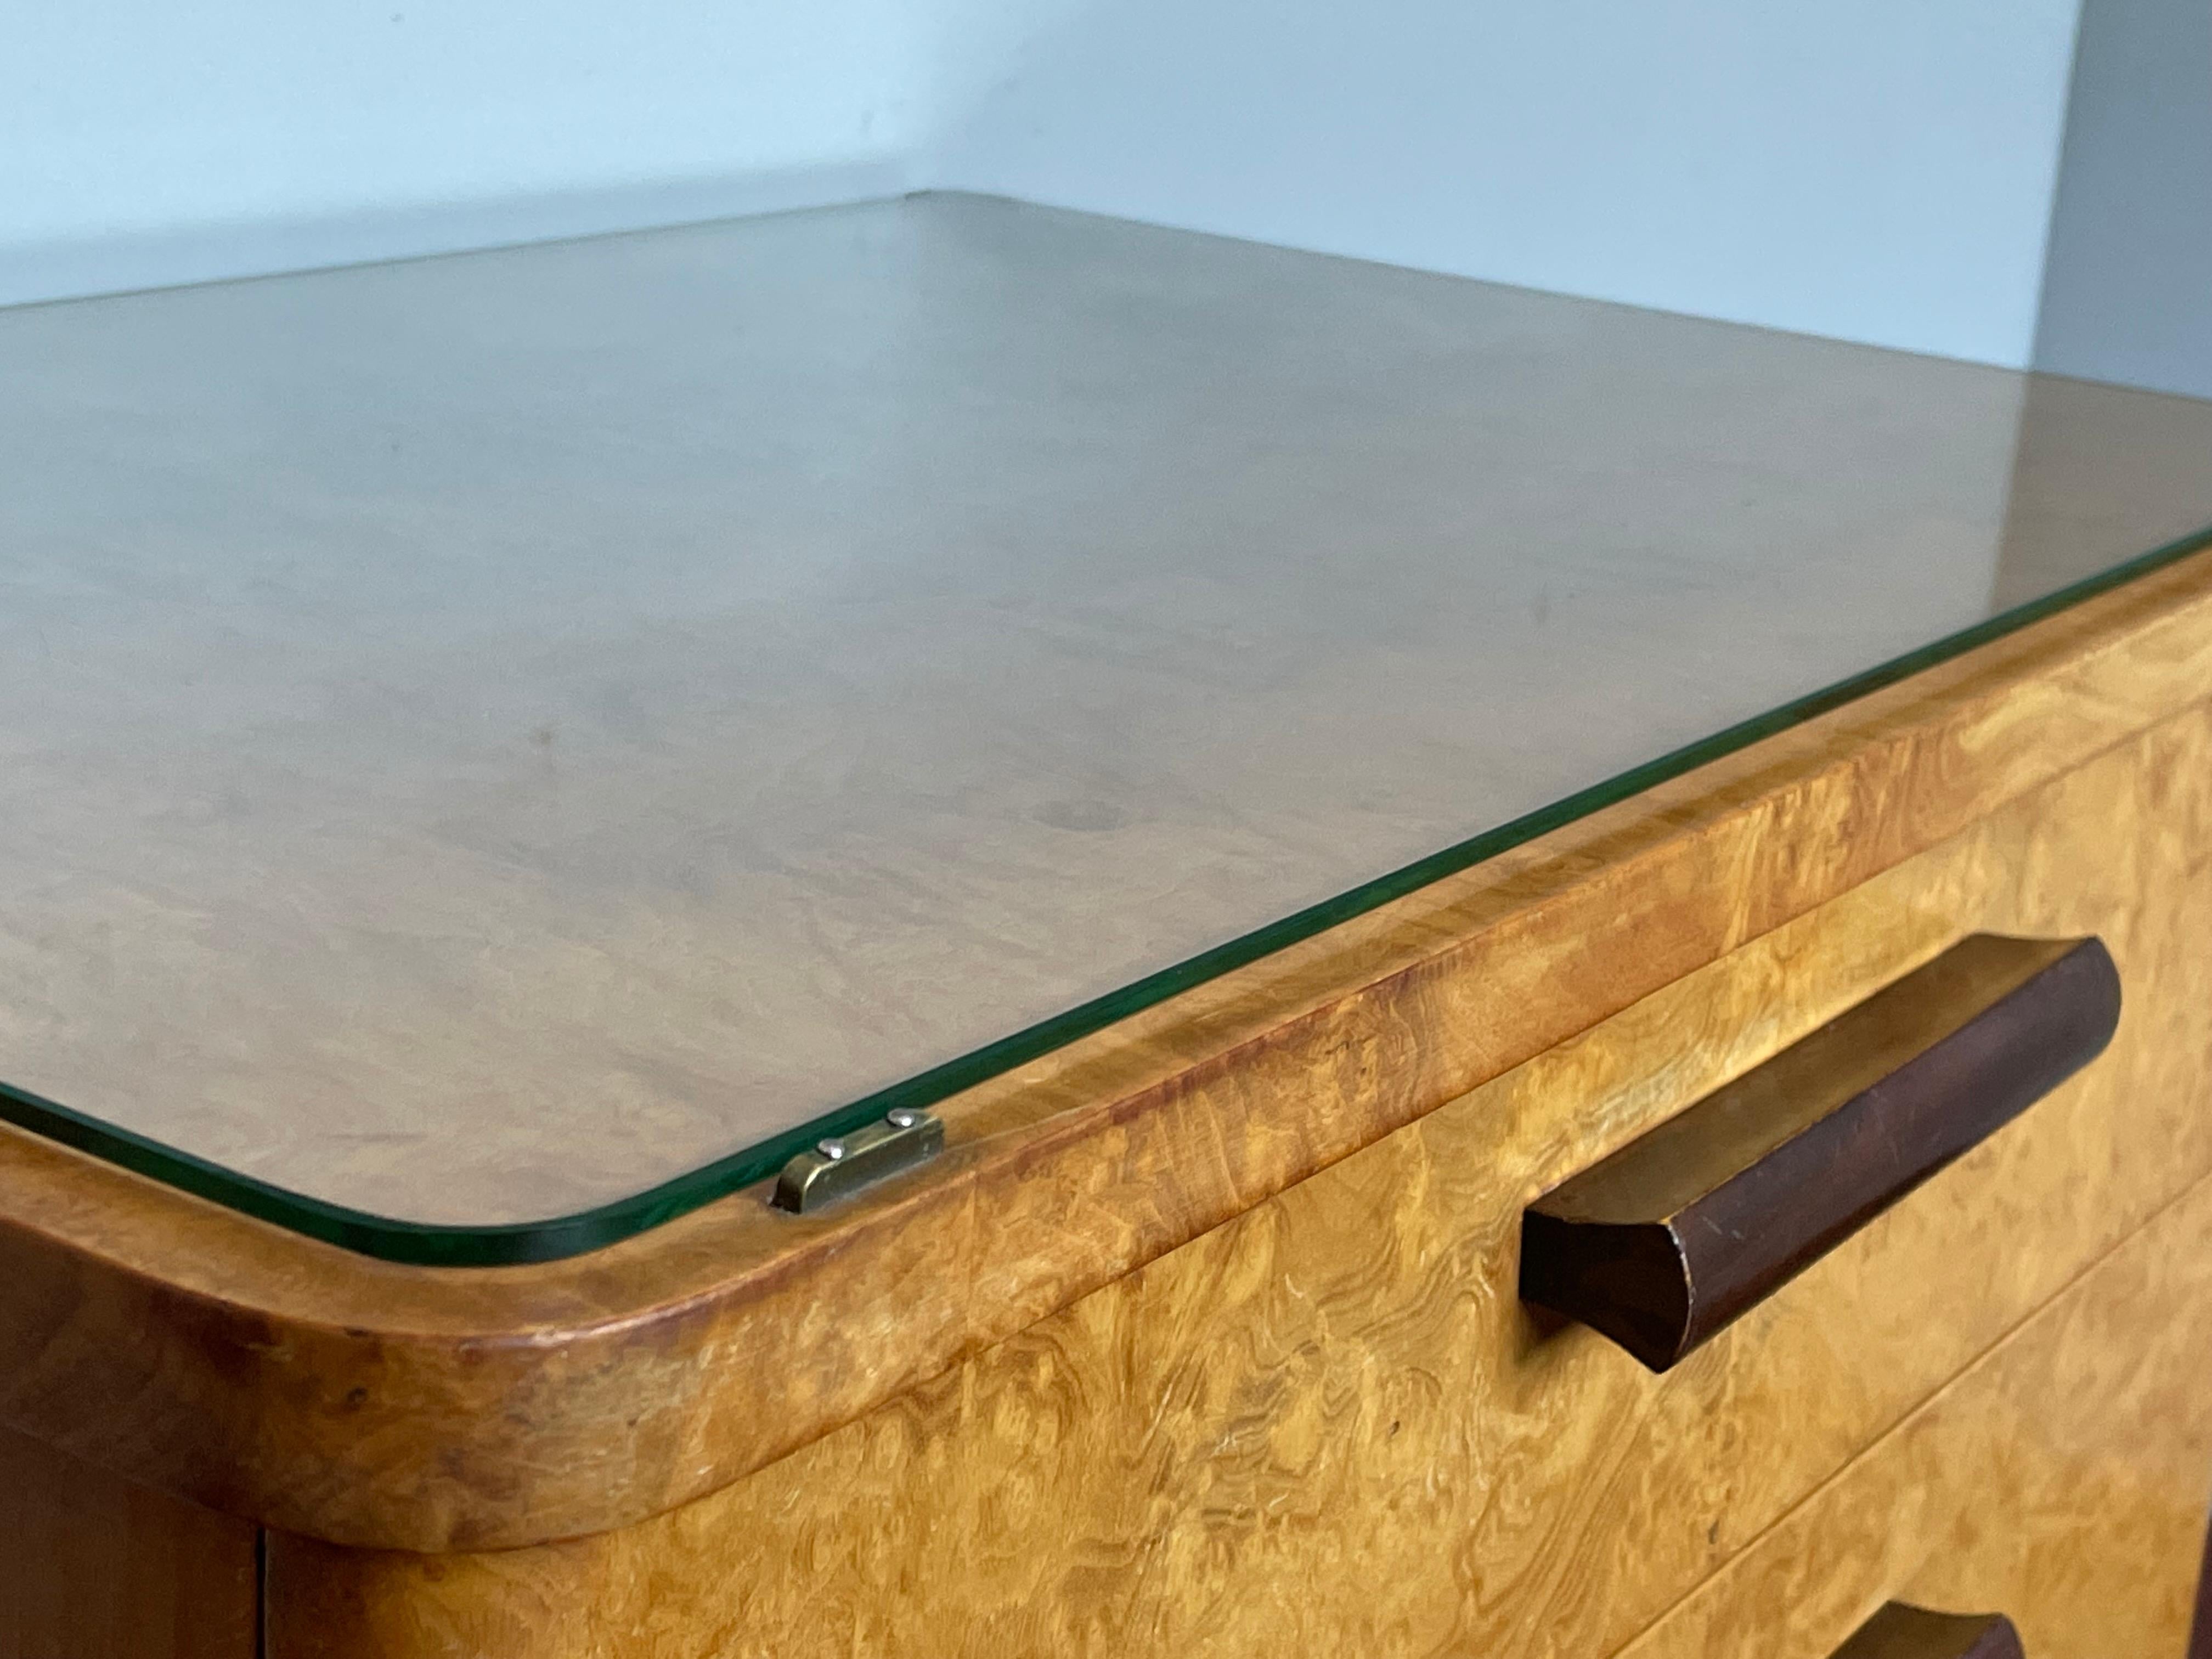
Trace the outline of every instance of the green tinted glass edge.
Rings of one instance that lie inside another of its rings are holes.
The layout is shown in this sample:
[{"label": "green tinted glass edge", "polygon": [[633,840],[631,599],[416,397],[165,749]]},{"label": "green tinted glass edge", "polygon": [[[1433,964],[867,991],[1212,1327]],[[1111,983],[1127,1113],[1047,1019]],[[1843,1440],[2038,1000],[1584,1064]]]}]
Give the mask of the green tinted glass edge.
[{"label": "green tinted glass edge", "polygon": [[259,1219],[373,1257],[406,1264],[462,1267],[504,1266],[559,1259],[624,1240],[776,1173],[789,1158],[822,1138],[849,1132],[897,1107],[928,1107],[1191,988],[1755,742],[2212,545],[2212,526],[1698,740],[634,1196],[571,1214],[538,1221],[478,1226],[398,1221],[329,1202],[247,1176],[0,1082],[0,1120]]}]

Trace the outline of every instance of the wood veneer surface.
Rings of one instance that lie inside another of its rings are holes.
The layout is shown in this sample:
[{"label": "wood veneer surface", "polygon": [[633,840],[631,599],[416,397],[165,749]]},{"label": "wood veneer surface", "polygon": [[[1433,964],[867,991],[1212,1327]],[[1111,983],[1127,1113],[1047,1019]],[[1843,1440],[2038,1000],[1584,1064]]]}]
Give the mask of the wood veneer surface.
[{"label": "wood veneer surface", "polygon": [[[478,1654],[685,1659],[846,1655],[1600,1654],[1627,1640],[2212,1166],[2212,1012],[2199,950],[2212,914],[2212,714],[2196,710],[2118,747],[1936,848],[1724,958],[790,1457],[696,1504],[640,1526],[562,1545],[434,1560],[272,1540],[273,1659]],[[2106,939],[2129,991],[2122,1026],[2106,1054],[1663,1377],[1591,1333],[1532,1318],[1514,1297],[1521,1205],[1972,930]]]},{"label": "wood veneer surface", "polygon": [[[1984,817],[2053,776],[2199,700],[2212,683],[2212,561],[2200,556],[1622,804],[975,1091],[947,1109],[950,1151],[931,1173],[817,1219],[774,1216],[744,1194],[592,1258],[497,1273],[447,1273],[364,1261],[251,1223],[18,1134],[0,1139],[0,1419],[222,1508],[339,1542],[434,1550],[526,1544],[632,1522],[763,1467],[1519,1063]],[[2052,887],[2112,896],[2056,928],[2094,933],[2143,890],[2124,857],[2099,854]],[[2183,765],[2160,774],[2172,799],[2138,816],[2182,848],[2199,845]],[[1883,933],[1880,975],[1892,970],[1906,931]],[[2002,921],[1946,911],[1931,931]]]},{"label": "wood veneer surface", "polygon": [[256,1528],[69,1458],[25,1437],[0,1430],[0,1659],[258,1659],[259,1595]]},{"label": "wood veneer surface", "polygon": [[1778,1659],[1823,1659],[1857,1623],[1888,1598],[1932,1607],[2001,1609],[2015,1622],[2030,1659],[2182,1659],[2189,1642],[2212,1468],[2212,1185],[2199,1183],[1984,1359],[1868,1451],[1625,1650],[1620,1659],[1698,1659],[1753,1653]]}]

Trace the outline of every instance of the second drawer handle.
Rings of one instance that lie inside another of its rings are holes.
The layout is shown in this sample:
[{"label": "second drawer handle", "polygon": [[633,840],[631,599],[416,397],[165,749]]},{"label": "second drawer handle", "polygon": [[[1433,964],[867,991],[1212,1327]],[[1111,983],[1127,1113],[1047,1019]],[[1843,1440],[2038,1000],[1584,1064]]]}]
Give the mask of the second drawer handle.
[{"label": "second drawer handle", "polygon": [[1959,1615],[1938,1613],[1894,1601],[1887,1604],[1831,1656],[1831,1659],[2024,1659],[2022,1645],[2014,1625],[2002,1614]]},{"label": "second drawer handle", "polygon": [[2103,1051],[2116,1029],[2122,1000],[2117,969],[2100,940],[2029,940],[1976,934],[1547,1194],[1523,1212],[1520,1295],[1599,1330],[1656,1371],[1670,1367],[1923,1181],[2027,1108]]}]

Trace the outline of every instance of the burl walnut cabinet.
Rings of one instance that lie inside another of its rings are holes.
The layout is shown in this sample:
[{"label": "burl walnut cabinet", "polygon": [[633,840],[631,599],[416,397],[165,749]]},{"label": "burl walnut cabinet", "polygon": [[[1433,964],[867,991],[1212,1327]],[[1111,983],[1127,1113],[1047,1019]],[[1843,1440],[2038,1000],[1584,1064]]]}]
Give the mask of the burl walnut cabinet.
[{"label": "burl walnut cabinet", "polygon": [[0,313],[0,747],[12,782],[0,878],[0,1659],[636,1659],[1338,1654],[1649,1659],[2066,1659],[2187,1653],[2212,1483],[2212,407],[964,198],[928,197],[817,213]]}]

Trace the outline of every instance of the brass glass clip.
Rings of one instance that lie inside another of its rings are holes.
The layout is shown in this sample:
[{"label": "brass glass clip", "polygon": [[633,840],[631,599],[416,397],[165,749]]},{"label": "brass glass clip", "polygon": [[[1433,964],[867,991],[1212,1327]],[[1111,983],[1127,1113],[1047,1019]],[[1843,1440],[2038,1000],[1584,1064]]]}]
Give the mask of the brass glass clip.
[{"label": "brass glass clip", "polygon": [[810,1212],[876,1182],[920,1164],[943,1150],[945,1136],[943,1122],[925,1111],[902,1108],[894,1109],[884,1118],[844,1135],[823,1139],[813,1149],[794,1156],[783,1168],[770,1202],[776,1207],[798,1213]]}]

